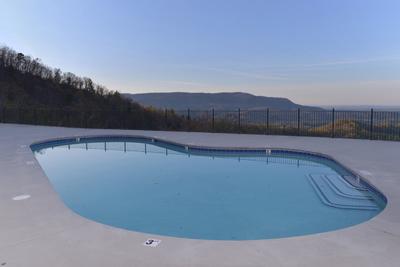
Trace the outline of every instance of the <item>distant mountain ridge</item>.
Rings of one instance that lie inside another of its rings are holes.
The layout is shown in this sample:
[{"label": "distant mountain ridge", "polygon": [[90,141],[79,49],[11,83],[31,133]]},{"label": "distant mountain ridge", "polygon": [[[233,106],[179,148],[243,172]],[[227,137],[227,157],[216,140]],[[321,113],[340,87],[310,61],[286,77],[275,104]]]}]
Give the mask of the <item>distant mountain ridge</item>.
[{"label": "distant mountain ridge", "polygon": [[247,93],[238,92],[228,93],[194,93],[172,92],[170,93],[154,93],[132,94],[121,94],[125,97],[145,106],[151,106],[157,108],[169,108],[177,110],[181,110],[189,108],[194,109],[204,110],[213,108],[217,110],[231,110],[240,108],[243,109],[263,109],[268,108],[272,109],[289,110],[299,109],[308,110],[322,110],[321,108],[317,107],[299,105],[286,98],[258,96]]}]

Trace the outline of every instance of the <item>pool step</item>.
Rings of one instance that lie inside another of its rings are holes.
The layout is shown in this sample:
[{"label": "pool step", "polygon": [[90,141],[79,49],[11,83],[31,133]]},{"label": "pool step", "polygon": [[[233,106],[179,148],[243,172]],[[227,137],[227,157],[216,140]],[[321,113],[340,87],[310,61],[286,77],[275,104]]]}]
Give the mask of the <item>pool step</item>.
[{"label": "pool step", "polygon": [[317,194],[323,203],[327,205],[332,207],[346,209],[369,210],[378,210],[379,207],[370,194],[363,188],[361,190],[348,183],[347,185],[345,180],[341,181],[342,177],[338,175],[335,178],[334,175],[314,174],[310,174],[309,177],[310,182],[315,190]]},{"label": "pool step", "polygon": [[326,182],[330,185],[332,190],[339,195],[346,197],[358,199],[372,199],[372,197],[367,189],[363,187],[356,187],[348,183],[345,179],[338,175],[321,175]]},{"label": "pool step", "polygon": [[350,176],[342,176],[335,174],[326,174],[325,177],[334,182],[336,183],[334,184],[340,184],[351,189],[355,189],[361,191],[368,191],[368,189],[364,186],[359,183],[354,177]]}]

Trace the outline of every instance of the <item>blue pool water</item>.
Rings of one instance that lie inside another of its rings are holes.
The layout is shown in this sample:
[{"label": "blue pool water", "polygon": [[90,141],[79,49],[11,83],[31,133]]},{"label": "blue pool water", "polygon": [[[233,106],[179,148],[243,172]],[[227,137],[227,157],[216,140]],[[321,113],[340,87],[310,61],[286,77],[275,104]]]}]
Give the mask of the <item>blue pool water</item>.
[{"label": "blue pool water", "polygon": [[329,160],[310,155],[264,151],[246,152],[198,151],[151,140],[129,138],[95,139],[70,140],[32,146],[36,157],[55,189],[67,206],[80,215],[98,222],[113,226],[146,233],[188,238],[218,240],[249,240],[275,238],[310,234],[334,230],[357,224],[376,216],[385,206],[385,202],[380,195],[358,181],[345,169]]}]

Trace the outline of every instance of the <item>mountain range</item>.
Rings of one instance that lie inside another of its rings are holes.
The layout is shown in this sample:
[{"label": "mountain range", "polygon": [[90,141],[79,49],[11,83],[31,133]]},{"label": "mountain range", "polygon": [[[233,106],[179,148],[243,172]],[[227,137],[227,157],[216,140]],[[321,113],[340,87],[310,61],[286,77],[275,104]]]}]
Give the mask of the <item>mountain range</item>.
[{"label": "mountain range", "polygon": [[248,110],[257,109],[267,109],[265,108],[284,110],[293,110],[299,108],[303,110],[323,110],[318,107],[306,106],[297,104],[286,98],[258,96],[247,93],[240,92],[226,93],[194,93],[172,92],[170,93],[163,93],[121,94],[125,97],[144,106],[150,106],[156,108],[168,108],[177,110],[190,109],[206,110],[213,108],[217,110],[231,110],[240,108]]}]

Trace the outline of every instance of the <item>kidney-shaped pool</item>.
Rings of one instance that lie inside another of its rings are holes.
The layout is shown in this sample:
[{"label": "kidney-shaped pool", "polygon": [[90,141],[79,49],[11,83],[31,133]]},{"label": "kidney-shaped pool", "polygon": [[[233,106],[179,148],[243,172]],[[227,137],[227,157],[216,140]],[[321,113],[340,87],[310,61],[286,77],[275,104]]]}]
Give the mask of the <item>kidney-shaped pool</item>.
[{"label": "kidney-shaped pool", "polygon": [[361,223],[377,215],[386,206],[386,199],[379,191],[330,158],[309,153],[271,149],[212,149],[185,146],[148,138],[132,137],[89,137],[67,139],[31,145],[37,159],[53,186],[67,206],[80,215],[101,223],[130,230],[147,233],[178,237],[215,240],[250,240],[276,238],[303,235],[334,230]]}]

